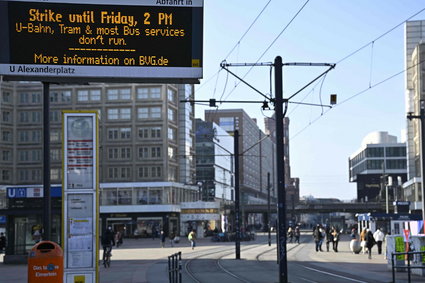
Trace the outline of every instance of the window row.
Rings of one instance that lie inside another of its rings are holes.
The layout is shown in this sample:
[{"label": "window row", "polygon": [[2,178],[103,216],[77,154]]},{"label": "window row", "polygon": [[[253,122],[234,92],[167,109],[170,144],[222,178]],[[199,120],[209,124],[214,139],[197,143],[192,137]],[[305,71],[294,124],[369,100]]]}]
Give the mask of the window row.
[{"label": "window row", "polygon": [[[118,180],[128,181],[132,178],[131,173],[131,167],[109,167],[107,170],[108,177],[109,179]],[[138,178],[142,179],[157,178],[161,178],[163,174],[162,173],[162,167],[160,166],[144,166],[138,168]]]}]

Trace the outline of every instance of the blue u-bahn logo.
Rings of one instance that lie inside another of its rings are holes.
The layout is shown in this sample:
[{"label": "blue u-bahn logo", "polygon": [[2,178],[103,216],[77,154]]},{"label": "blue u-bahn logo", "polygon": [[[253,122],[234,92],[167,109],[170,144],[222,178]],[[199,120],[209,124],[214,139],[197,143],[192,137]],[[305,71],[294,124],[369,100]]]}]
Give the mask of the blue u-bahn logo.
[{"label": "blue u-bahn logo", "polygon": [[7,194],[8,198],[26,198],[26,192],[27,192],[26,188],[7,188]]}]

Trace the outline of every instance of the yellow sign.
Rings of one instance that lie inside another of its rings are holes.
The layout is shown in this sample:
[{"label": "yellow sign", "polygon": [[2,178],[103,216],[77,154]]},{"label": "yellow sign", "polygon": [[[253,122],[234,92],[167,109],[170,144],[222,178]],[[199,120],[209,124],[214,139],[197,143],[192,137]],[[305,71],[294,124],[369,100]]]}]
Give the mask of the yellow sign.
[{"label": "yellow sign", "polygon": [[74,277],[74,283],[85,283],[85,276],[83,275],[78,275]]}]

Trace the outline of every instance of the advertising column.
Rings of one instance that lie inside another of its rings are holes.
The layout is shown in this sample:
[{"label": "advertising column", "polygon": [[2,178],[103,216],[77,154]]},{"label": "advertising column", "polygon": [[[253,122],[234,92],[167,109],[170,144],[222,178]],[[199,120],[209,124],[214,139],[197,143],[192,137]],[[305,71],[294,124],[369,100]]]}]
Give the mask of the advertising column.
[{"label": "advertising column", "polygon": [[64,272],[64,282],[71,283],[93,283],[98,282],[97,276],[98,262],[98,233],[97,229],[98,215],[98,111],[63,111],[63,118],[63,182],[63,228]]}]

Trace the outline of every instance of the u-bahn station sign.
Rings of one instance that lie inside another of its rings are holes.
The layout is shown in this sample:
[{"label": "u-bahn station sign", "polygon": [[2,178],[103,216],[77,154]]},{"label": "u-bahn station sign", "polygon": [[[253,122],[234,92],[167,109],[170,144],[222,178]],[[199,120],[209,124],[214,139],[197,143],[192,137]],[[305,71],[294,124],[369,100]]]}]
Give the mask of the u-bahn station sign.
[{"label": "u-bahn station sign", "polygon": [[89,82],[93,81],[124,82],[155,82],[198,83],[202,75],[203,19],[203,0],[119,0],[110,1],[90,0],[68,1],[62,0],[8,1],[0,0],[0,74],[7,80],[34,80],[52,82]]}]

